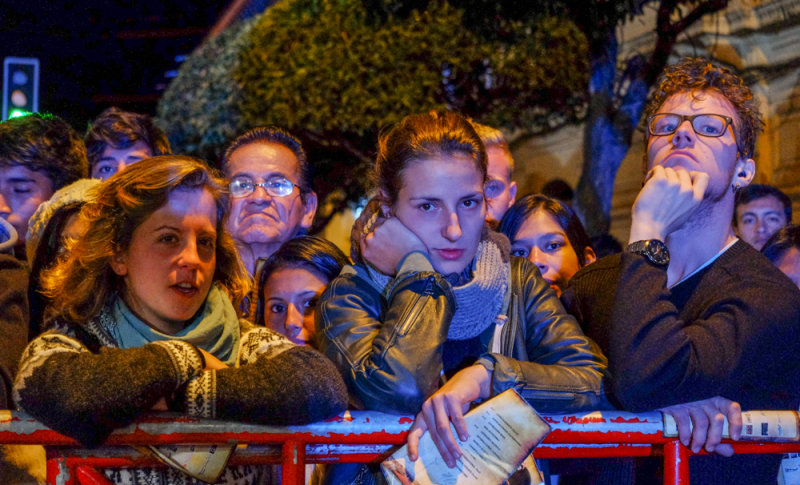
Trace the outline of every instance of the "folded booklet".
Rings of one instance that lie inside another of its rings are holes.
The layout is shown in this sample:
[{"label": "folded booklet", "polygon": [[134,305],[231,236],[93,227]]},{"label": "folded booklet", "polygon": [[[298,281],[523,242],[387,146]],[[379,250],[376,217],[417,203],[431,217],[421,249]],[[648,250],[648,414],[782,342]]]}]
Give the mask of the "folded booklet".
[{"label": "folded booklet", "polygon": [[[513,473],[550,431],[550,427],[515,390],[509,389],[469,411],[465,416],[469,437],[467,441],[459,442],[462,453],[455,468],[449,468],[441,457],[428,432],[421,437],[419,444],[419,458],[416,462],[408,459],[406,444],[380,465],[390,485],[429,485],[500,485]],[[539,483],[539,477],[531,477],[533,483]]]}]

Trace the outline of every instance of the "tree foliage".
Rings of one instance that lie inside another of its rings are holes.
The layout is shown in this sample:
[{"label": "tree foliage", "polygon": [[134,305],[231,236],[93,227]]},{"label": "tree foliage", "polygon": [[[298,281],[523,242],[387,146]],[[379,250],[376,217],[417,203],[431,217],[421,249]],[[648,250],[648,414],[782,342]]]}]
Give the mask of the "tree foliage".
[{"label": "tree foliage", "polygon": [[[594,234],[607,229],[613,181],[638,120],[649,88],[666,61],[677,36],[702,15],[726,5],[728,0],[542,0],[535,2],[503,0],[282,0],[254,19],[207,42],[185,62],[158,108],[175,149],[215,161],[230,138],[250,127],[269,124],[283,126],[301,138],[315,167],[315,188],[326,204],[322,217],[364,194],[379,131],[409,113],[450,108],[496,127],[539,133],[587,118],[583,176],[579,185],[578,208]],[[658,4],[658,39],[653,56],[618,61],[615,28],[624,20],[641,13],[647,4]]]},{"label": "tree foliage", "polygon": [[[408,113],[448,107],[491,123],[512,127],[528,126],[539,119],[536,110],[549,106],[554,102],[572,107],[570,100],[586,81],[586,42],[571,22],[547,16],[535,22],[506,22],[507,27],[519,32],[514,43],[486,41],[463,25],[464,11],[444,2],[432,2],[423,10],[414,10],[404,17],[389,14],[382,18],[375,15],[360,0],[295,0],[277,4],[266,12],[253,30],[251,48],[243,54],[241,66],[235,76],[246,92],[241,114],[251,123],[278,122],[322,134],[352,133],[363,135],[397,120]],[[578,65],[567,63],[564,59],[575,60]]]},{"label": "tree foliage", "polygon": [[282,0],[250,23],[205,44],[187,60],[159,106],[160,118],[171,128],[170,139],[178,149],[210,158],[236,132],[259,125],[273,124],[287,128],[302,139],[316,168],[315,187],[322,197],[336,191],[338,203],[364,194],[368,170],[373,159],[379,130],[411,113],[439,109],[453,109],[493,126],[539,130],[552,128],[554,107],[558,107],[558,123],[580,119],[585,102],[583,95],[588,73],[586,39],[570,20],[555,16],[540,15],[522,20],[503,19],[504,37],[488,38],[465,20],[465,10],[445,1],[428,2],[421,8],[394,8],[405,4],[381,0]]},{"label": "tree foliage", "polygon": [[157,121],[167,133],[174,152],[194,155],[214,164],[219,159],[226,144],[247,128],[238,107],[242,97],[242,90],[232,77],[239,63],[240,53],[249,46],[253,21],[246,21],[232,26],[215,38],[207,40],[181,65],[178,75],[169,86],[158,104]]}]

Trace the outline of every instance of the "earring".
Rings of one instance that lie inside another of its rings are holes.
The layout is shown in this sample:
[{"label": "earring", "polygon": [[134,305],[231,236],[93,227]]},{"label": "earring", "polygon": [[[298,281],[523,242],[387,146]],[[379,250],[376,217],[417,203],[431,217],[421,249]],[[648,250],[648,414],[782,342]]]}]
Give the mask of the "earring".
[{"label": "earring", "polygon": [[739,183],[737,182],[734,186],[732,183],[731,188],[731,189],[734,194],[741,188]]}]

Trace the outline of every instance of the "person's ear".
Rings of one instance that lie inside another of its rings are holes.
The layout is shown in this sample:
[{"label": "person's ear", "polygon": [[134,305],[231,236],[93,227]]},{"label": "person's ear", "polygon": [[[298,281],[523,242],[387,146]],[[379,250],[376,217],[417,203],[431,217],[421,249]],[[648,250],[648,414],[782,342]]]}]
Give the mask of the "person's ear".
[{"label": "person's ear", "polygon": [[126,276],[128,272],[127,263],[127,257],[126,253],[118,249],[111,258],[110,265],[115,274],[119,276]]},{"label": "person's ear", "polygon": [[592,263],[596,261],[597,259],[596,253],[594,251],[591,247],[587,246],[584,251],[584,266]]},{"label": "person's ear", "polygon": [[515,181],[511,181],[509,185],[509,191],[510,197],[508,205],[509,209],[514,203],[516,198],[517,192],[517,185]]},{"label": "person's ear", "polygon": [[381,213],[384,218],[389,218],[392,216],[390,202],[389,204],[390,199],[388,195],[384,189],[378,189],[377,201],[379,201]]},{"label": "person's ear", "polygon": [[755,175],[755,163],[753,159],[741,157],[737,160],[733,177],[731,184],[735,187],[745,187],[751,183]]},{"label": "person's ear", "polygon": [[377,197],[379,201],[383,204],[387,204],[390,199],[388,195],[385,190],[381,188],[382,189],[378,189]]},{"label": "person's ear", "polygon": [[310,191],[304,195],[303,203],[304,205],[304,214],[300,224],[304,228],[308,228],[312,225],[313,221],[317,208],[318,198],[317,200],[317,195],[314,191]]}]

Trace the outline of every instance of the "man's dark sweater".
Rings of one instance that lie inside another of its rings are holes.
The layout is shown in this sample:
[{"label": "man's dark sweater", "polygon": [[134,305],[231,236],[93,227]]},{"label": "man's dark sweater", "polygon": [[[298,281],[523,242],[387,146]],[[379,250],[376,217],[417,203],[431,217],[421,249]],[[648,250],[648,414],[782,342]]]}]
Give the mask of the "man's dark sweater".
[{"label": "man's dark sweater", "polygon": [[[711,264],[670,289],[666,289],[667,269],[653,265],[644,256],[627,253],[605,258],[585,268],[574,276],[562,298],[568,310],[578,318],[584,330],[608,354],[615,398],[623,409],[639,412],[720,395],[740,403],[743,409],[797,409],[800,401],[800,292],[785,275],[748,244],[739,240]],[[761,479],[774,483],[777,471],[777,457],[692,460],[692,483],[765,483]],[[756,478],[755,471],[765,474]]]}]

